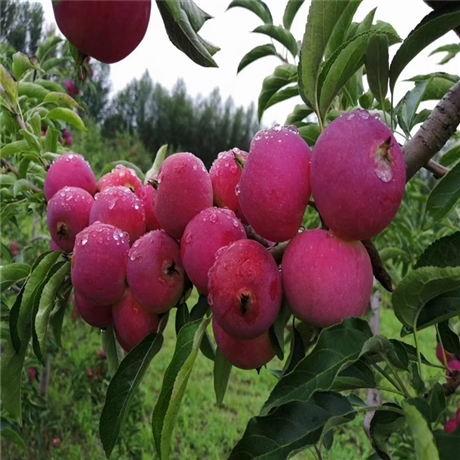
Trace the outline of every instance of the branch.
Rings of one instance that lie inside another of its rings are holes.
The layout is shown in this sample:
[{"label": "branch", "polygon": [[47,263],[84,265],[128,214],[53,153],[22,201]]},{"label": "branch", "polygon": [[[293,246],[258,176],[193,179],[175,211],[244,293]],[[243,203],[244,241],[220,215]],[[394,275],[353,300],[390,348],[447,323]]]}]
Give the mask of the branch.
[{"label": "branch", "polygon": [[423,167],[427,170],[432,173],[435,179],[439,179],[446,175],[449,171],[449,169],[439,164],[432,160],[431,160]]},{"label": "branch", "polygon": [[422,125],[413,138],[405,144],[403,149],[406,165],[406,181],[410,180],[418,170],[427,165],[431,158],[441,149],[454,133],[460,123],[460,80],[452,86],[452,87],[438,104],[427,119]]}]

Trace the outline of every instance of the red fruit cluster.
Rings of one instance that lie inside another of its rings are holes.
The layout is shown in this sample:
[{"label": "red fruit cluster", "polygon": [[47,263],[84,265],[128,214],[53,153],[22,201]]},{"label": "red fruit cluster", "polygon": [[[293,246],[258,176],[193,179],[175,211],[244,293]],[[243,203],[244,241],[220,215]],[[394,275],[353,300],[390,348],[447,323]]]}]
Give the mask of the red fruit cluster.
[{"label": "red fruit cluster", "polygon": [[[327,327],[349,316],[362,316],[367,308],[373,281],[371,261],[359,238],[373,236],[390,222],[402,197],[404,182],[402,154],[390,131],[378,120],[361,111],[333,122],[323,132],[313,153],[294,127],[276,127],[258,132],[252,140],[249,153],[235,149],[220,153],[208,173],[201,159],[188,152],[173,154],[164,161],[156,176],[144,186],[133,170],[120,165],[96,182],[88,164],[74,153],[61,157],[50,167],[45,183],[45,193],[49,202],[48,221],[53,241],[64,251],[73,252],[71,273],[77,309],[88,323],[101,328],[113,323],[119,343],[129,351],[147,335],[164,327],[167,318],[160,320],[183,298],[187,279],[207,298],[213,314],[213,330],[219,349],[233,365],[246,369],[260,368],[275,356],[268,331],[276,320],[284,295],[296,317],[319,327]],[[312,193],[331,230],[316,229],[298,233]],[[289,240],[280,265],[267,248]],[[324,192],[325,183],[332,189],[337,188],[348,194],[349,201],[346,208],[342,198]],[[363,210],[372,208],[372,216],[350,217],[357,206]],[[344,123],[350,123],[348,134],[334,139]],[[255,239],[248,239],[243,222],[251,227],[249,235],[259,234]],[[338,217],[328,212],[336,206]],[[359,130],[360,138],[355,138],[354,130]]]}]

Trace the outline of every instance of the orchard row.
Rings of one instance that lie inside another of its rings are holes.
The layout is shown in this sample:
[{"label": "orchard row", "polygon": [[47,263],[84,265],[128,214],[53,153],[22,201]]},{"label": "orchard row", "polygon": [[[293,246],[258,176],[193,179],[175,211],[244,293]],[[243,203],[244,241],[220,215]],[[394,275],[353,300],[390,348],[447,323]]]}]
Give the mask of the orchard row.
[{"label": "orchard row", "polygon": [[[244,368],[259,368],[275,356],[268,332],[278,315],[284,295],[296,318],[319,327],[327,327],[349,316],[361,316],[366,312],[373,283],[372,266],[367,252],[360,240],[372,238],[388,226],[396,214],[404,193],[405,168],[401,150],[391,132],[382,122],[365,111],[359,110],[342,116],[330,124],[319,137],[313,153],[294,127],[275,126],[257,133],[251,142],[249,154],[236,149],[220,153],[208,172],[200,159],[191,153],[178,153],[166,158],[156,175],[143,184],[133,170],[120,165],[97,181],[88,162],[75,153],[64,154],[51,165],[46,175],[44,191],[48,206],[47,218],[53,246],[72,254],[71,274],[77,308],[88,323],[101,328],[113,324],[119,342],[127,352],[150,333],[164,328],[168,313],[189,291],[188,279],[207,300],[212,310],[214,335],[220,349],[233,365]],[[315,206],[329,230],[317,229],[298,232],[312,194]],[[270,247],[289,240],[280,267],[270,253]],[[258,234],[257,240],[247,238],[248,225]]]}]

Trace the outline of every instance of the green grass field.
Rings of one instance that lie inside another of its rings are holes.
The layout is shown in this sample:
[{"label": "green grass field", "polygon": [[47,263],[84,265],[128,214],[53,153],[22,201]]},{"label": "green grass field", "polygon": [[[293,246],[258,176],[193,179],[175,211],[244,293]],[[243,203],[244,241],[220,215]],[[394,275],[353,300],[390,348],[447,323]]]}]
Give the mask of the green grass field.
[{"label": "green grass field", "polygon": [[[3,444],[3,457],[12,460],[30,458],[39,460],[44,459],[88,460],[105,458],[98,436],[98,423],[108,382],[105,361],[98,359],[100,344],[100,332],[83,323],[82,319],[72,320],[68,313],[63,332],[63,349],[55,350],[51,366],[52,370],[47,404],[40,400],[37,395],[38,382],[28,383],[24,375],[23,384],[25,390],[24,409],[26,421],[21,432],[28,445],[28,453],[18,451],[16,447],[7,443]],[[202,459],[219,460],[227,458],[233,446],[242,434],[249,419],[259,411],[276,381],[275,377],[263,368],[258,376],[257,371],[244,371],[233,368],[223,407],[216,407],[213,385],[213,363],[199,353],[184,398],[173,435],[172,459],[189,460]],[[116,459],[139,460],[155,458],[150,427],[152,411],[161,387],[163,374],[172,356],[175,344],[174,315],[171,315],[165,334],[163,349],[153,360],[138,391],[123,429],[121,439],[111,458]],[[322,459],[335,460],[352,460],[365,459],[373,452],[363,429],[363,417],[357,417],[352,423],[335,429],[333,446],[329,452],[322,448]],[[391,310],[382,308],[382,333],[390,337],[398,337],[400,327]],[[435,338],[432,330],[420,333],[422,351],[430,361],[434,359]],[[98,366],[102,366],[102,377],[95,381],[86,375],[89,367],[95,372]],[[308,450],[298,454],[293,458],[300,460],[317,458]],[[269,369],[280,369],[283,365],[276,359],[269,364]],[[60,448],[51,447],[53,438],[61,438]],[[393,400],[394,394],[385,394],[386,400]],[[433,368],[432,375],[439,377],[439,370]],[[29,365],[37,365],[31,356]],[[365,399],[365,390],[358,394]]]}]

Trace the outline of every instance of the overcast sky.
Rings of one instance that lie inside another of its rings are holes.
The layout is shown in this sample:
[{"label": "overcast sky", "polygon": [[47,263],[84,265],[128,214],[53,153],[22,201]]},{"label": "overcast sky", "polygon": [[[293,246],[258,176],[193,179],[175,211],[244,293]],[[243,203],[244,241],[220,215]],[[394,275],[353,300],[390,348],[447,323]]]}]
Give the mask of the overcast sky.
[{"label": "overcast sky", "polygon": [[[153,80],[168,88],[172,88],[179,77],[184,79],[189,93],[194,96],[198,94],[207,95],[217,85],[224,99],[231,95],[237,105],[249,105],[251,101],[257,102],[263,78],[272,73],[275,66],[280,63],[276,57],[265,57],[252,64],[236,75],[237,66],[243,55],[256,46],[270,42],[269,38],[260,34],[250,33],[253,29],[262,24],[261,20],[247,9],[235,8],[226,11],[231,0],[195,0],[196,4],[214,17],[205,24],[200,33],[204,38],[222,49],[214,57],[220,68],[203,68],[197,65],[171,44],[166,34],[162,20],[154,1],[152,0],[152,9],[149,26],[145,38],[135,51],[123,61],[111,65],[111,78],[114,92],[120,90],[134,78],[139,78],[147,68]],[[361,20],[372,9],[377,7],[374,21],[379,20],[390,22],[402,38],[406,37],[409,33],[431,9],[420,0],[364,0],[358,10],[355,20]],[[432,50],[444,44],[458,42],[458,37],[451,31],[425,50],[410,64],[400,76],[399,81],[418,74],[440,71],[458,74],[460,70],[460,57],[443,66],[436,66],[443,55],[428,56]],[[283,123],[287,115],[300,99],[293,98],[267,110],[262,120],[265,125],[270,125],[276,122]],[[298,40],[302,39],[310,2],[306,1],[297,14],[291,30]],[[274,24],[281,24],[286,0],[265,0],[272,13]],[[55,23],[50,0],[43,0],[46,23]],[[397,84],[396,101],[412,86],[407,83]],[[390,50],[392,55],[397,48],[396,44]]]}]

